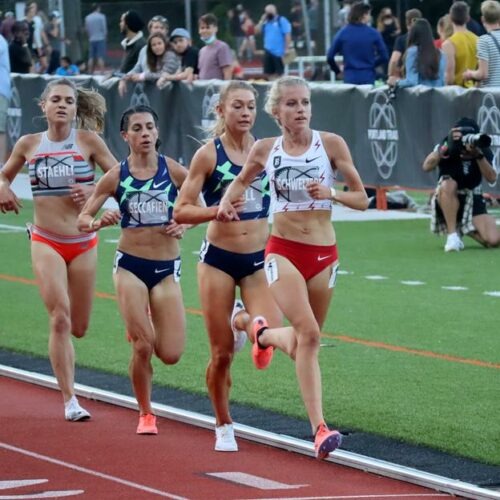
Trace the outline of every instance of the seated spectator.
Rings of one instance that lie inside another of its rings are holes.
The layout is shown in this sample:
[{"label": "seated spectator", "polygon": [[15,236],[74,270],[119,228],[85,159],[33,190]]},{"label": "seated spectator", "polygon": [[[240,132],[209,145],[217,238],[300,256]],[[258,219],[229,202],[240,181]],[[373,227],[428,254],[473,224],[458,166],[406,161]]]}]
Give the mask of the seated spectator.
[{"label": "seated spectator", "polygon": [[32,72],[33,62],[30,49],[27,42],[29,35],[29,28],[26,22],[22,21],[16,21],[12,27],[12,39],[9,45],[9,53],[11,72],[24,74]]},{"label": "seated spectator", "polygon": [[477,56],[478,70],[468,69],[463,74],[464,80],[471,80],[479,83],[481,87],[500,86],[500,3],[495,0],[487,0],[482,2],[481,9],[483,23],[487,33],[479,37],[477,45]]},{"label": "seated spectator", "polygon": [[198,49],[192,46],[191,35],[185,28],[175,28],[170,37],[170,42],[177,56],[181,58],[180,68],[176,73],[162,72],[157,82],[157,87],[162,88],[170,81],[178,81],[183,80],[189,82],[193,81],[198,72]]},{"label": "seated spectator", "polygon": [[354,84],[374,84],[376,77],[376,68],[388,61],[387,49],[379,32],[366,24],[370,16],[370,6],[362,2],[355,2],[349,12],[349,23],[336,34],[326,56],[331,69],[337,74],[341,73],[335,61],[336,54],[342,54],[344,61],[344,82]]},{"label": "seated spectator", "polygon": [[443,87],[446,67],[446,59],[443,53],[435,47],[433,37],[431,26],[427,20],[422,18],[415,21],[410,30],[408,38],[408,46],[404,58],[406,73],[406,77],[402,79],[392,76],[388,80],[388,84],[392,86],[403,87],[409,87],[417,85],[423,85],[431,87]]},{"label": "seated spectator", "polygon": [[72,76],[79,75],[80,73],[78,66],[72,63],[70,57],[66,56],[62,56],[60,59],[60,66],[56,69],[55,74],[59,76]]},{"label": "seated spectator", "polygon": [[177,55],[171,48],[168,39],[161,33],[158,32],[150,35],[147,43],[146,60],[146,66],[139,68],[139,72],[135,72],[136,68],[127,74],[120,80],[119,87],[119,92],[122,97],[126,92],[126,81],[136,82],[145,81],[156,83],[160,77],[162,73],[175,74],[180,66],[180,61]]}]

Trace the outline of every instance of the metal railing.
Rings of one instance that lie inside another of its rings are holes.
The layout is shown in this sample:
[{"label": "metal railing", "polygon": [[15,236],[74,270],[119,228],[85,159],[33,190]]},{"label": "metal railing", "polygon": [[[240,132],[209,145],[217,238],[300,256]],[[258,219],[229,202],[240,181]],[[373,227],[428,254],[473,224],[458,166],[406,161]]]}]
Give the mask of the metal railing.
[{"label": "metal railing", "polygon": [[[290,74],[293,70],[293,66],[296,65],[297,67],[298,75],[303,78],[308,65],[309,67],[314,66],[319,63],[323,64],[323,65],[327,64],[327,59],[325,54],[321,56],[300,56],[296,58],[290,63],[285,66],[285,75]],[[335,56],[335,60],[338,65],[342,67],[343,61],[343,56]],[[330,81],[334,82],[336,80],[336,76],[333,71],[329,70],[330,77]]]}]

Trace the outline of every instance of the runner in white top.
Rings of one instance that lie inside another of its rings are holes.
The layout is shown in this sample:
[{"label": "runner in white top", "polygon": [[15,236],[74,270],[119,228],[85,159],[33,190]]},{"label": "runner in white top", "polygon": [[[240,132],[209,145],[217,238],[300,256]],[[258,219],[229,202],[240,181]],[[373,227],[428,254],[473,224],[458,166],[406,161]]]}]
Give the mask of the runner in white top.
[{"label": "runner in white top", "polygon": [[[333,291],[338,263],[335,232],[331,220],[331,202],[336,201],[351,208],[363,210],[368,207],[368,198],[345,141],[336,134],[310,130],[311,112],[310,90],[306,81],[295,77],[283,77],[273,82],[264,108],[277,122],[283,132],[283,137],[260,140],[254,145],[241,172],[229,187],[219,205],[218,220],[229,221],[238,219],[238,200],[246,188],[262,170],[267,169],[271,180],[274,209],[274,220],[270,238],[266,247],[265,272],[273,297],[292,326],[281,328],[268,328],[266,318],[258,317],[253,320],[252,353],[254,364],[263,369],[270,363],[274,348],[278,348],[296,361],[296,372],[302,396],[315,438],[315,451],[318,458],[324,458],[340,445],[341,437],[339,431],[330,431],[323,420],[321,376],[318,360],[321,329],[325,320]],[[336,193],[333,183],[337,171],[350,190]]]}]

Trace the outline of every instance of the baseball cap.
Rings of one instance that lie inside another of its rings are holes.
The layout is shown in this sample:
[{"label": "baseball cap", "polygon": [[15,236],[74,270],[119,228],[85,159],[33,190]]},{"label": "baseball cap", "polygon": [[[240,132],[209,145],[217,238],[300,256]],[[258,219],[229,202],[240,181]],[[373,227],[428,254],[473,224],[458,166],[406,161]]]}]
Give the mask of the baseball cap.
[{"label": "baseball cap", "polygon": [[59,11],[58,10],[54,10],[50,13],[50,17],[53,18],[57,18],[61,17],[61,15]]},{"label": "baseball cap", "polygon": [[177,37],[181,37],[189,39],[191,39],[191,35],[190,35],[189,31],[183,28],[177,28],[173,30],[170,36],[170,38],[171,40]]}]

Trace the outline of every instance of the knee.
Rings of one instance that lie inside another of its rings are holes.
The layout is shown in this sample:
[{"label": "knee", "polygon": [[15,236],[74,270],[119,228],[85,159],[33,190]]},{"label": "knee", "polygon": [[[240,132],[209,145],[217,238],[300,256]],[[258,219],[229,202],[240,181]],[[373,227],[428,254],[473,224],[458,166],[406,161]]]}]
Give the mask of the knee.
[{"label": "knee", "polygon": [[318,328],[311,326],[312,327],[302,329],[298,331],[298,336],[297,341],[301,348],[305,348],[313,350],[319,349],[320,343],[320,332]]},{"label": "knee", "polygon": [[231,364],[233,355],[229,352],[221,349],[216,349],[212,351],[211,364],[217,369],[228,369]]},{"label": "knee", "polygon": [[147,340],[143,338],[138,338],[133,341],[133,345],[134,355],[142,359],[147,360],[151,359],[154,349],[153,344]]},{"label": "knee", "polygon": [[182,353],[180,351],[179,353],[171,352],[163,353],[165,352],[157,352],[156,354],[157,356],[164,364],[169,365],[174,365],[178,363],[181,357]]},{"label": "knee", "polygon": [[63,335],[68,333],[71,329],[71,323],[70,319],[69,314],[66,310],[62,309],[56,309],[51,314],[51,328],[52,332],[58,335]]},{"label": "knee", "polygon": [[86,334],[89,324],[88,320],[85,321],[76,323],[72,323],[71,330],[72,335],[77,338],[82,338]]},{"label": "knee", "polygon": [[442,195],[449,196],[456,196],[457,190],[457,184],[455,180],[451,179],[446,179],[442,181],[440,185],[439,190]]}]

